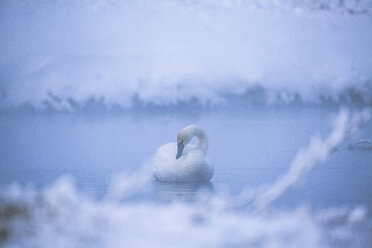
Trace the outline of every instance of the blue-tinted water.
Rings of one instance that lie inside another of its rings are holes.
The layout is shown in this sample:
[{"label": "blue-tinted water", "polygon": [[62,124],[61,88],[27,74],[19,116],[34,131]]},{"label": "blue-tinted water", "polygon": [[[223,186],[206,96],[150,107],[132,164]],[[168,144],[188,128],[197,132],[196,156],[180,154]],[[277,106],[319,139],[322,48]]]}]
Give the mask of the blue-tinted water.
[{"label": "blue-tinted water", "polygon": [[[192,123],[197,123],[206,129],[210,140],[210,146],[208,156],[215,168],[215,174],[210,184],[206,187],[209,192],[227,190],[233,194],[238,194],[246,188],[254,188],[266,183],[271,183],[288,170],[291,160],[300,149],[306,147],[312,136],[325,137],[331,130],[331,117],[337,113],[337,108],[307,107],[300,108],[290,107],[261,108],[241,110],[237,113],[221,108],[210,112],[187,116],[159,114],[148,117],[146,113],[107,114],[99,113],[74,113],[66,114],[50,113],[1,115],[0,162],[0,180],[2,188],[16,181],[23,185],[31,184],[38,188],[51,184],[62,175],[71,175],[81,190],[95,195],[99,198],[104,195],[113,176],[123,173],[132,174],[154,155],[157,148],[166,143],[175,141],[177,133],[182,127]],[[360,204],[372,207],[370,191],[372,184],[372,154],[370,150],[357,151],[348,149],[348,145],[361,139],[372,139],[372,126],[369,122],[355,138],[349,139],[324,163],[316,167],[275,203],[285,208],[292,208],[307,202],[316,208],[343,205],[356,205]],[[196,192],[200,185],[165,185],[154,182],[132,198],[153,201],[179,199],[178,194],[185,194],[187,199],[192,199],[189,192]]]}]

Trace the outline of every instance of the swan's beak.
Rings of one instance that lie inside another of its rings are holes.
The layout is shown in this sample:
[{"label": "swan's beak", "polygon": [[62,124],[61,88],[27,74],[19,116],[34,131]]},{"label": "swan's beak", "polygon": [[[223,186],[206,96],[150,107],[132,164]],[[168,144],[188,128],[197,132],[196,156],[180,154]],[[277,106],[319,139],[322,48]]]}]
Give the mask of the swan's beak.
[{"label": "swan's beak", "polygon": [[179,159],[181,157],[184,147],[183,141],[182,141],[178,143],[178,145],[176,159]]}]

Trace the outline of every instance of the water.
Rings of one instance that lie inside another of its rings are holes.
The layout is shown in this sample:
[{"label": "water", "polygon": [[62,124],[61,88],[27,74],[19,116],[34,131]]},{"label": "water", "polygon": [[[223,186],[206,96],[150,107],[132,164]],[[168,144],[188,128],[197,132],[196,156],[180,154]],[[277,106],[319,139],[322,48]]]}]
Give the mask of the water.
[{"label": "water", "polygon": [[[237,114],[222,109],[209,113],[183,118],[179,116],[157,115],[149,119],[140,115],[130,114],[50,114],[6,115],[1,116],[1,186],[4,187],[15,181],[24,185],[31,184],[39,188],[50,184],[63,175],[71,175],[82,190],[95,193],[99,199],[104,195],[111,180],[115,175],[123,173],[130,174],[135,172],[155,153],[157,148],[166,143],[175,141],[177,133],[182,127],[191,123],[196,123],[204,127],[208,132],[210,143],[208,156],[215,166],[215,174],[210,188],[217,190],[225,188],[235,195],[248,187],[256,187],[262,184],[271,182],[287,171],[291,161],[300,148],[306,147],[312,136],[326,136],[331,130],[331,114],[338,113],[336,108],[303,107],[278,107],[246,110]],[[296,202],[302,203],[306,201],[317,207],[335,206],[342,204],[362,204],[371,205],[369,194],[372,172],[370,165],[372,159],[370,151],[354,151],[346,147],[355,141],[348,139],[326,163],[316,168],[282,199],[278,202],[288,207]],[[168,191],[170,186],[155,185],[149,188],[151,199],[158,200],[156,195],[162,195],[161,190]],[[370,139],[372,130],[370,122],[364,127],[359,139]],[[183,187],[178,185],[173,189],[176,195],[182,192]],[[186,185],[185,194],[190,194]]]},{"label": "water", "polygon": [[[2,239],[17,246],[50,245],[52,237],[60,239],[60,244],[91,246],[99,244],[115,247],[122,243],[139,247],[147,245],[136,239],[128,241],[128,233],[146,237],[156,230],[156,225],[167,223],[166,229],[179,241],[186,239],[178,236],[176,227],[171,223],[173,218],[180,219],[179,230],[195,237],[194,241],[186,241],[185,245],[206,246],[239,247],[241,243],[256,244],[260,247],[270,247],[271,242],[280,245],[297,245],[307,240],[314,246],[360,244],[362,248],[369,243],[368,239],[372,205],[370,194],[372,171],[371,167],[372,153],[368,150],[350,150],[347,146],[361,139],[372,139],[372,125],[369,121],[359,134],[347,139],[328,160],[307,173],[292,187],[270,205],[269,211],[264,214],[253,214],[252,205],[245,195],[250,191],[272,183],[288,171],[291,162],[298,151],[308,146],[311,136],[326,137],[332,130],[332,118],[338,111],[338,107],[259,107],[244,109],[234,106],[235,112],[225,108],[217,108],[212,111],[194,115],[177,115],[157,114],[149,118],[147,112],[127,114],[89,113],[71,114],[45,113],[11,114],[1,116],[0,170],[3,198],[1,208],[4,214],[1,220],[3,224]],[[210,142],[208,156],[215,166],[215,175],[210,183],[194,184],[174,184],[157,182],[150,178],[142,182],[142,176],[150,173],[151,168],[145,166],[158,147],[165,143],[174,142],[178,130],[189,123],[196,123],[206,128]],[[224,238],[207,239],[193,233],[200,228],[211,235],[220,232]],[[161,230],[155,246],[172,246],[173,242],[162,240],[164,234]],[[353,238],[335,237],[332,233],[339,227]],[[247,225],[234,239],[227,236],[236,227]],[[96,221],[109,227],[109,233],[103,234],[99,226],[91,230]],[[140,222],[133,224],[134,231],[123,227],[131,217]],[[63,218],[75,218],[79,225],[72,229],[66,227],[71,224]],[[36,233],[28,235],[30,225],[37,225]],[[282,227],[272,233],[265,225]],[[23,228],[18,226],[24,215],[28,216]],[[258,232],[250,236],[243,235],[248,230]],[[254,229],[256,225],[264,225],[261,231]],[[262,241],[261,234],[270,237],[267,241]],[[44,225],[51,226],[52,230],[46,231]],[[345,218],[357,220],[344,223]],[[336,226],[328,226],[334,221],[338,221]],[[280,218],[293,219],[294,223],[288,220],[284,221]],[[291,238],[282,240],[282,234]],[[294,235],[300,235],[297,241],[293,239]],[[350,231],[356,226],[359,231]],[[55,212],[50,218],[50,211]]]}]

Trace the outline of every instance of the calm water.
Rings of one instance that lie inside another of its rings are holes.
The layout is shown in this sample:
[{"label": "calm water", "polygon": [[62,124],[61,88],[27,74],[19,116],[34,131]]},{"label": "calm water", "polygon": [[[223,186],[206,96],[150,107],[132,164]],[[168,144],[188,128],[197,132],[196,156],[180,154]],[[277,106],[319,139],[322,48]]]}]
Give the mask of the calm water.
[{"label": "calm water", "polygon": [[[148,183],[129,199],[134,201],[141,200],[159,201],[166,200],[193,200],[196,192],[205,191],[212,193],[227,191],[233,194],[238,194],[246,188],[251,188],[272,182],[287,171],[291,161],[300,148],[306,147],[312,136],[326,137],[331,129],[331,117],[337,113],[337,108],[311,107],[296,108],[286,107],[243,109],[234,108],[234,112],[223,108],[195,115],[182,113],[167,114],[142,112],[138,113],[105,114],[101,113],[76,114],[17,114],[1,116],[0,147],[0,185],[5,187],[13,182],[41,188],[51,184],[63,175],[71,175],[79,189],[100,198],[104,195],[113,177],[121,173],[132,174],[137,170],[155,153],[157,148],[163,144],[175,141],[178,130],[191,123],[196,123],[205,128],[209,136],[210,144],[208,156],[215,166],[215,175],[209,184],[203,185]],[[372,136],[372,125],[370,121],[357,136],[348,140],[324,163],[316,167],[275,203],[278,207],[291,208],[307,202],[316,208],[344,205],[350,206],[363,205],[372,210],[372,152],[368,150],[355,151],[347,148],[349,144],[361,140],[370,140]]]}]

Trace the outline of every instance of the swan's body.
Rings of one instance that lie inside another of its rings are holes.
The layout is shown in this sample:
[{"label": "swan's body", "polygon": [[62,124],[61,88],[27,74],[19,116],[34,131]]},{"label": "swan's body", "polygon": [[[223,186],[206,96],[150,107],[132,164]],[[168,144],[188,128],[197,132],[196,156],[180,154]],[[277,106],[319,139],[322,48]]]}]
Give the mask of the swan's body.
[{"label": "swan's body", "polygon": [[[202,182],[209,181],[213,175],[213,166],[206,160],[206,155],[208,148],[208,139],[204,131],[199,127],[195,125],[191,125],[182,129],[177,136],[177,143],[169,143],[160,147],[154,157],[154,162],[155,166],[153,172],[153,176],[158,180],[164,182]],[[196,146],[186,146],[195,135],[198,141]]]}]

